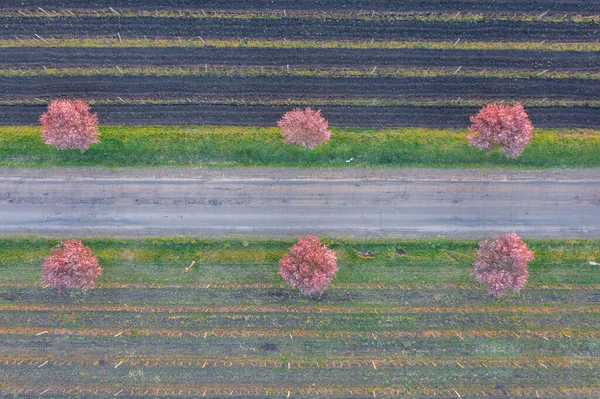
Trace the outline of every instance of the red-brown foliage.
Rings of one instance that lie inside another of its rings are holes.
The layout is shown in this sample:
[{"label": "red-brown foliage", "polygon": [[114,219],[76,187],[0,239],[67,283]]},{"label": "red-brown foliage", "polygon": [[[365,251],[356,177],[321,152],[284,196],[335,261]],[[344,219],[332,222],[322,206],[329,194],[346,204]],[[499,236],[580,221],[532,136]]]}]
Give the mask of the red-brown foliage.
[{"label": "red-brown foliage", "polygon": [[80,240],[66,240],[51,249],[52,254],[45,259],[42,265],[43,270],[42,281],[43,284],[48,284],[58,289],[59,293],[63,292],[68,288],[75,288],[83,291],[95,288],[96,279],[102,274],[102,269],[99,264],[97,259],[93,254],[90,248],[85,246]]},{"label": "red-brown foliage", "polygon": [[89,106],[84,102],[80,100],[75,101],[64,99],[59,99],[51,102],[48,106],[48,111],[44,113],[40,116],[40,122],[43,128],[42,137],[44,142],[59,149],[76,149],[82,152],[88,149],[91,144],[99,142],[98,120],[97,115],[89,112]]},{"label": "red-brown foliage", "polygon": [[284,114],[281,120],[278,121],[278,125],[281,129],[281,133],[285,138],[284,143],[289,144],[297,144],[312,149],[327,142],[331,138],[331,133],[328,129],[328,122],[320,115],[320,110],[316,111],[308,107],[303,111],[299,109],[295,109]]},{"label": "red-brown foliage", "polygon": [[279,261],[280,268],[279,275],[294,287],[299,288],[302,294],[306,296],[320,295],[325,291],[337,272],[337,258],[335,252],[321,243],[318,237],[309,235],[305,238],[299,237],[296,243],[290,249],[287,255]]},{"label": "red-brown foliage", "polygon": [[472,123],[468,137],[469,144],[481,149],[487,149],[489,155],[495,148],[510,158],[517,158],[521,153],[530,140],[532,136],[533,127],[524,108],[518,102],[514,106],[493,104],[485,106],[477,115],[470,118]]},{"label": "red-brown foliage", "polygon": [[476,251],[476,260],[473,266],[473,274],[477,281],[484,283],[488,283],[488,292],[493,296],[498,297],[503,295],[508,288],[512,288],[517,293],[526,284],[528,273],[526,264],[534,259],[534,254],[520,238],[519,236],[514,233],[507,234],[497,236],[491,241],[487,240],[479,243],[480,248]]}]

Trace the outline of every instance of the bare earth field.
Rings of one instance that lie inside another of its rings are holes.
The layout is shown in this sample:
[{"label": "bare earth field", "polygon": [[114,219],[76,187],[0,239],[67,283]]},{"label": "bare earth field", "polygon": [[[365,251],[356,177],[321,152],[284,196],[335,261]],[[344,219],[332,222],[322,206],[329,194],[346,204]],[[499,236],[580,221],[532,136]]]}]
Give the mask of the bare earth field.
[{"label": "bare earth field", "polygon": [[376,66],[380,68],[457,68],[461,66],[471,68],[518,69],[536,71],[540,72],[545,70],[579,72],[584,71],[597,71],[600,63],[600,54],[596,52],[566,51],[556,52],[540,51],[404,49],[334,49],[302,48],[287,49],[259,48],[164,47],[160,48],[97,48],[12,47],[2,49],[3,68],[27,68],[108,67],[181,66],[210,65],[280,67],[345,68],[353,67],[372,68]]},{"label": "bare earth field", "polygon": [[491,101],[498,100],[512,101],[520,98],[580,100],[595,100],[600,89],[600,79],[544,79],[542,86],[537,79],[483,78],[473,77],[456,77],[367,78],[363,77],[351,78],[302,77],[292,76],[239,77],[213,76],[101,76],[76,76],[62,77],[46,76],[24,77],[0,77],[1,99],[5,101],[33,99],[51,92],[58,97],[72,97],[90,99],[102,99],[108,96],[122,95],[132,98],[178,99],[182,97],[198,95],[215,100],[237,98],[276,100],[321,98],[342,100],[360,97],[366,99],[385,99],[398,98],[435,99],[446,96],[467,98],[474,97]]},{"label": "bare earth field", "polygon": [[457,22],[435,21],[414,21],[333,19],[321,18],[277,18],[273,19],[253,18],[242,19],[232,18],[189,18],[119,17],[115,16],[97,17],[81,17],[0,17],[0,38],[12,38],[16,35],[64,37],[80,35],[115,35],[117,31],[124,37],[156,36],[161,37],[170,36],[175,28],[180,37],[243,38],[258,38],[340,40],[353,40],[366,38],[404,40],[453,40],[457,39],[479,41],[539,41],[543,40],[581,42],[597,40],[599,24],[594,22],[575,23],[567,21],[563,22],[500,20]]},{"label": "bare earth field", "polygon": [[[216,125],[273,126],[290,107],[284,105],[193,104],[96,104],[91,107],[92,111],[98,113],[101,124],[110,125]],[[468,125],[470,116],[476,113],[480,107],[470,106],[364,106],[320,105],[311,105],[320,109],[333,126],[346,127],[411,127],[415,126],[449,128],[462,128]],[[528,107],[528,112],[534,126],[552,128],[597,128],[600,124],[600,107],[584,106]],[[38,125],[39,115],[47,109],[44,105],[22,105],[0,105],[0,125]]]},{"label": "bare earth field", "polygon": [[[592,13],[600,13],[600,6],[595,0],[566,0],[558,3],[553,0],[535,0],[524,2],[520,0],[443,0],[404,0],[400,2],[392,2],[388,0],[283,0],[270,1],[260,0],[237,0],[233,2],[224,2],[216,0],[205,0],[200,3],[194,0],[96,0],[92,2],[77,0],[33,0],[27,2],[26,7],[94,8],[107,7],[111,6],[116,8],[167,9],[177,8],[192,9],[218,9],[222,10],[233,9],[256,9],[261,10],[284,9],[317,10],[369,10],[400,12],[421,11],[453,11],[460,10],[466,12],[542,12],[549,10],[553,12]],[[22,1],[14,0],[6,0],[4,7],[9,8],[25,6]]]}]

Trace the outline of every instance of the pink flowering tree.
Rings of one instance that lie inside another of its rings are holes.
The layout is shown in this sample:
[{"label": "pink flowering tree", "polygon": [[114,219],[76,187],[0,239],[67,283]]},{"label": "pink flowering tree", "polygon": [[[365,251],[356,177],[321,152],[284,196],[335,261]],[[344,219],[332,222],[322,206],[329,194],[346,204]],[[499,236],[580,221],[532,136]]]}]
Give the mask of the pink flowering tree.
[{"label": "pink flowering tree", "polygon": [[319,110],[315,111],[308,107],[303,111],[299,109],[295,109],[284,114],[281,120],[278,121],[278,125],[281,129],[281,133],[284,137],[284,143],[289,144],[297,144],[312,149],[327,142],[331,138],[331,133],[328,129],[328,121],[322,117]]},{"label": "pink flowering tree", "polygon": [[495,297],[500,297],[510,288],[517,292],[526,284],[528,273],[528,262],[534,260],[534,254],[520,238],[519,236],[514,233],[496,236],[493,240],[487,240],[479,243],[480,248],[476,251],[476,260],[473,266],[473,274],[477,281],[488,284],[488,292]]},{"label": "pink flowering tree", "polygon": [[520,156],[523,150],[530,140],[532,136],[533,127],[524,108],[518,102],[514,106],[493,104],[488,105],[481,109],[478,114],[470,118],[472,124],[469,129],[470,132],[467,137],[469,144],[478,148],[488,150],[489,155],[495,148],[510,158],[516,158]]},{"label": "pink flowering tree", "polygon": [[47,284],[58,289],[59,294],[63,292],[68,288],[80,289],[83,291],[95,288],[96,279],[102,274],[102,269],[99,264],[97,259],[93,254],[90,248],[85,246],[80,240],[66,240],[51,249],[52,254],[44,260],[42,266],[43,272],[41,280],[43,284]]},{"label": "pink flowering tree", "polygon": [[337,272],[337,258],[335,252],[321,243],[318,237],[309,235],[305,238],[299,237],[296,243],[290,248],[288,253],[279,262],[280,268],[279,273],[283,278],[295,288],[299,288],[301,292],[304,296],[311,296],[320,295],[325,291]]},{"label": "pink flowering tree", "polygon": [[75,149],[83,152],[88,149],[91,144],[99,142],[100,134],[98,128],[98,121],[97,114],[93,114],[89,112],[89,106],[84,102],[80,100],[75,100],[59,99],[51,102],[48,106],[48,111],[44,113],[40,116],[40,122],[43,128],[42,133],[42,138],[45,143],[53,146],[59,149]]}]

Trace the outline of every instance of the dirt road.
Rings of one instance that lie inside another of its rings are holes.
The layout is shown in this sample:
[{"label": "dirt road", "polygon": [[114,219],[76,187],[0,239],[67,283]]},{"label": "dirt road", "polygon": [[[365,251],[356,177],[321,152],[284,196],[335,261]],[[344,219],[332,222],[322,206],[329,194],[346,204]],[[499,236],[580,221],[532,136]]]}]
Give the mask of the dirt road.
[{"label": "dirt road", "polygon": [[163,235],[202,235],[245,234],[271,236],[293,236],[312,232],[331,235],[376,236],[390,235],[480,237],[496,232],[514,231],[527,237],[597,237],[600,232],[600,177],[594,170],[568,171],[564,170],[536,171],[390,169],[373,170],[349,169],[302,170],[257,168],[211,169],[144,169],[138,170],[70,169],[14,170],[5,167],[0,174],[0,233],[48,234],[62,236],[107,235],[128,236]]}]

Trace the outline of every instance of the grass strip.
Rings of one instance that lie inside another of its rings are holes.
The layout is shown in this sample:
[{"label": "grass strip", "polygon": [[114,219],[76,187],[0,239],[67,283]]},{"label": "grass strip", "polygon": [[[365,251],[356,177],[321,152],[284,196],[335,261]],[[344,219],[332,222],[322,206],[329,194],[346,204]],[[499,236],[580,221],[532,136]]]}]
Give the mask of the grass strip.
[{"label": "grass strip", "polygon": [[[231,387],[243,388],[248,381],[260,381],[263,386],[284,386],[290,389],[299,388],[305,385],[307,381],[316,382],[318,386],[329,384],[336,388],[387,387],[392,386],[407,389],[418,389],[424,386],[437,389],[460,388],[465,380],[478,382],[481,390],[493,389],[495,384],[504,381],[507,389],[529,387],[545,388],[566,385],[581,387],[591,387],[597,384],[598,370],[584,367],[560,368],[544,368],[539,365],[535,368],[519,368],[515,365],[504,367],[500,366],[477,369],[463,369],[458,366],[439,367],[425,366],[421,364],[399,370],[395,368],[320,368],[287,369],[287,364],[277,369],[244,367],[215,367],[195,368],[172,366],[151,368],[151,374],[157,377],[154,381],[164,381],[176,386],[191,384],[201,387],[209,381],[211,385],[227,384]],[[109,364],[102,367],[83,365],[76,367],[64,366],[40,367],[38,362],[32,364],[23,363],[19,366],[10,366],[0,365],[0,370],[8,381],[27,381],[24,386],[39,386],[50,381],[58,381],[66,375],[75,375],[74,379],[80,382],[82,387],[94,384],[105,384],[117,387],[125,381],[129,383],[127,388],[148,386],[148,381],[129,377],[131,372],[136,369],[128,365],[122,365],[115,369],[113,365]],[[81,377],[93,375],[94,379]]]},{"label": "grass strip", "polygon": [[71,19],[83,17],[116,18],[149,18],[182,19],[275,19],[283,20],[294,19],[339,20],[378,21],[412,21],[435,22],[477,22],[500,21],[540,22],[557,23],[600,23],[600,15],[565,14],[513,13],[497,13],[489,14],[472,12],[468,13],[462,13],[444,12],[432,13],[377,11],[345,11],[288,10],[269,10],[257,12],[250,10],[221,10],[215,11],[180,9],[156,10],[122,9],[117,10],[108,8],[96,9],[65,9],[49,11],[39,8],[26,10],[7,10],[0,12],[0,17],[25,18],[50,18]]},{"label": "grass strip", "polygon": [[389,331],[420,331],[425,327],[438,331],[460,329],[465,332],[483,330],[491,331],[500,330],[515,331],[525,330],[538,331],[541,325],[550,330],[559,330],[565,326],[571,326],[578,332],[596,332],[600,327],[600,315],[595,313],[544,314],[512,313],[489,313],[485,312],[464,314],[447,312],[416,314],[377,314],[373,313],[357,314],[324,314],[319,313],[309,314],[275,312],[271,313],[251,312],[212,313],[206,312],[173,314],[168,312],[144,313],[124,311],[74,311],[57,309],[56,311],[22,311],[0,310],[0,317],[5,320],[10,320],[11,325],[50,330],[62,328],[78,329],[90,326],[101,329],[142,329],[148,326],[160,330],[178,330],[182,332],[186,330],[267,330],[271,328],[328,333],[339,331],[339,326],[344,326],[346,330],[355,332],[374,333]]},{"label": "grass strip", "polygon": [[[297,366],[301,363],[366,359],[391,359],[415,362],[431,359],[440,366],[447,362],[454,366],[457,358],[465,359],[464,366],[490,364],[518,358],[526,364],[537,358],[546,358],[546,365],[553,364],[560,365],[570,361],[592,362],[597,365],[600,360],[593,355],[594,347],[599,344],[600,340],[591,338],[530,339],[522,338],[496,338],[479,336],[422,338],[408,337],[401,339],[382,337],[374,338],[346,337],[342,338],[304,337],[297,336],[292,339],[288,336],[238,337],[210,335],[204,338],[203,333],[196,337],[185,335],[178,337],[151,335],[140,337],[135,330],[129,329],[122,332],[117,341],[114,336],[94,336],[74,335],[67,340],[63,336],[52,333],[37,337],[28,335],[2,335],[0,339],[3,348],[3,358],[26,354],[32,357],[49,356],[45,346],[51,346],[57,349],[56,356],[61,358],[69,346],[87,349],[80,357],[89,357],[97,362],[99,358],[124,358],[121,347],[125,346],[138,357],[153,356],[169,360],[199,358],[203,357],[215,359],[232,356],[244,358],[249,361],[259,359],[292,362]],[[325,358],[321,355],[326,351],[331,354]],[[65,348],[64,353],[57,350]]]},{"label": "grass strip", "polygon": [[217,65],[204,66],[150,67],[81,68],[74,67],[58,68],[44,68],[0,69],[0,77],[27,77],[50,76],[56,77],[97,76],[204,76],[227,77],[284,77],[363,78],[399,78],[422,77],[439,77],[444,76],[531,79],[600,79],[600,73],[592,72],[568,72],[541,70],[527,70],[476,68],[430,68],[426,69],[416,68],[302,68],[297,67],[284,69],[275,67],[252,67]]},{"label": "grass strip", "polygon": [[0,166],[177,166],[246,166],[250,165],[303,167],[310,166],[327,166],[456,167],[567,168],[600,167],[600,132],[589,130],[536,130],[530,143],[518,159],[508,159],[496,152],[489,156],[483,151],[468,146],[465,131],[414,128],[392,129],[333,129],[332,139],[328,143],[313,150],[306,150],[297,145],[284,145],[278,128],[195,126],[101,127],[101,143],[94,145],[84,153],[75,150],[61,151],[41,142],[41,127],[8,126],[0,128]]},{"label": "grass strip", "polygon": [[[277,274],[278,262],[292,244],[293,240],[234,239],[158,238],[137,239],[94,238],[82,240],[98,257],[104,271],[98,283],[127,284],[180,284],[259,283],[282,284],[283,280]],[[337,252],[339,269],[334,284],[379,284],[408,285],[475,284],[471,272],[477,241],[448,239],[361,241],[324,237],[323,241]],[[535,260],[529,264],[528,288],[548,285],[576,284],[582,288],[600,283],[600,274],[597,266],[589,265],[589,260],[600,260],[600,240],[526,240],[528,245],[535,253]],[[60,240],[40,237],[0,237],[0,284],[38,284],[40,277],[42,260]],[[461,303],[471,300],[484,301],[487,295],[481,284],[481,292],[472,293],[459,289],[440,290],[437,298],[425,300],[432,292],[403,293],[397,291],[380,292],[374,297],[375,301],[393,301],[404,306],[423,301],[428,304]],[[270,290],[236,291],[230,292],[241,300],[254,298],[265,303],[298,304],[298,299],[292,290]],[[361,294],[351,291],[346,294],[341,290],[331,294],[331,301],[352,301],[352,294],[355,300],[364,301],[373,294],[369,292]],[[206,294],[173,290],[147,295],[170,298],[180,292],[183,298]],[[374,258],[362,258],[357,255],[356,249],[373,251]],[[522,293],[529,300],[539,302],[541,292]],[[100,290],[88,294],[109,300],[110,293]],[[589,295],[584,292],[572,294],[581,301]],[[569,291],[557,295],[555,300],[562,301],[561,296],[569,296]],[[183,271],[193,261],[197,262],[187,273]],[[226,293],[215,293],[216,297],[225,300]],[[396,247],[407,253],[402,256],[396,254]],[[134,304],[141,299],[130,298]]]},{"label": "grass strip", "polygon": [[331,49],[341,48],[348,49],[436,49],[459,50],[482,50],[547,51],[570,51],[593,52],[600,51],[600,43],[594,42],[488,42],[462,41],[408,41],[386,40],[347,40],[343,41],[287,40],[241,39],[214,39],[197,37],[172,39],[160,37],[144,37],[132,38],[115,36],[107,36],[60,38],[46,38],[15,36],[15,39],[0,39],[0,48],[7,47],[118,47],[122,48],[133,47],[149,47],[153,48],[168,47],[222,47],[247,48],[308,48]]}]

